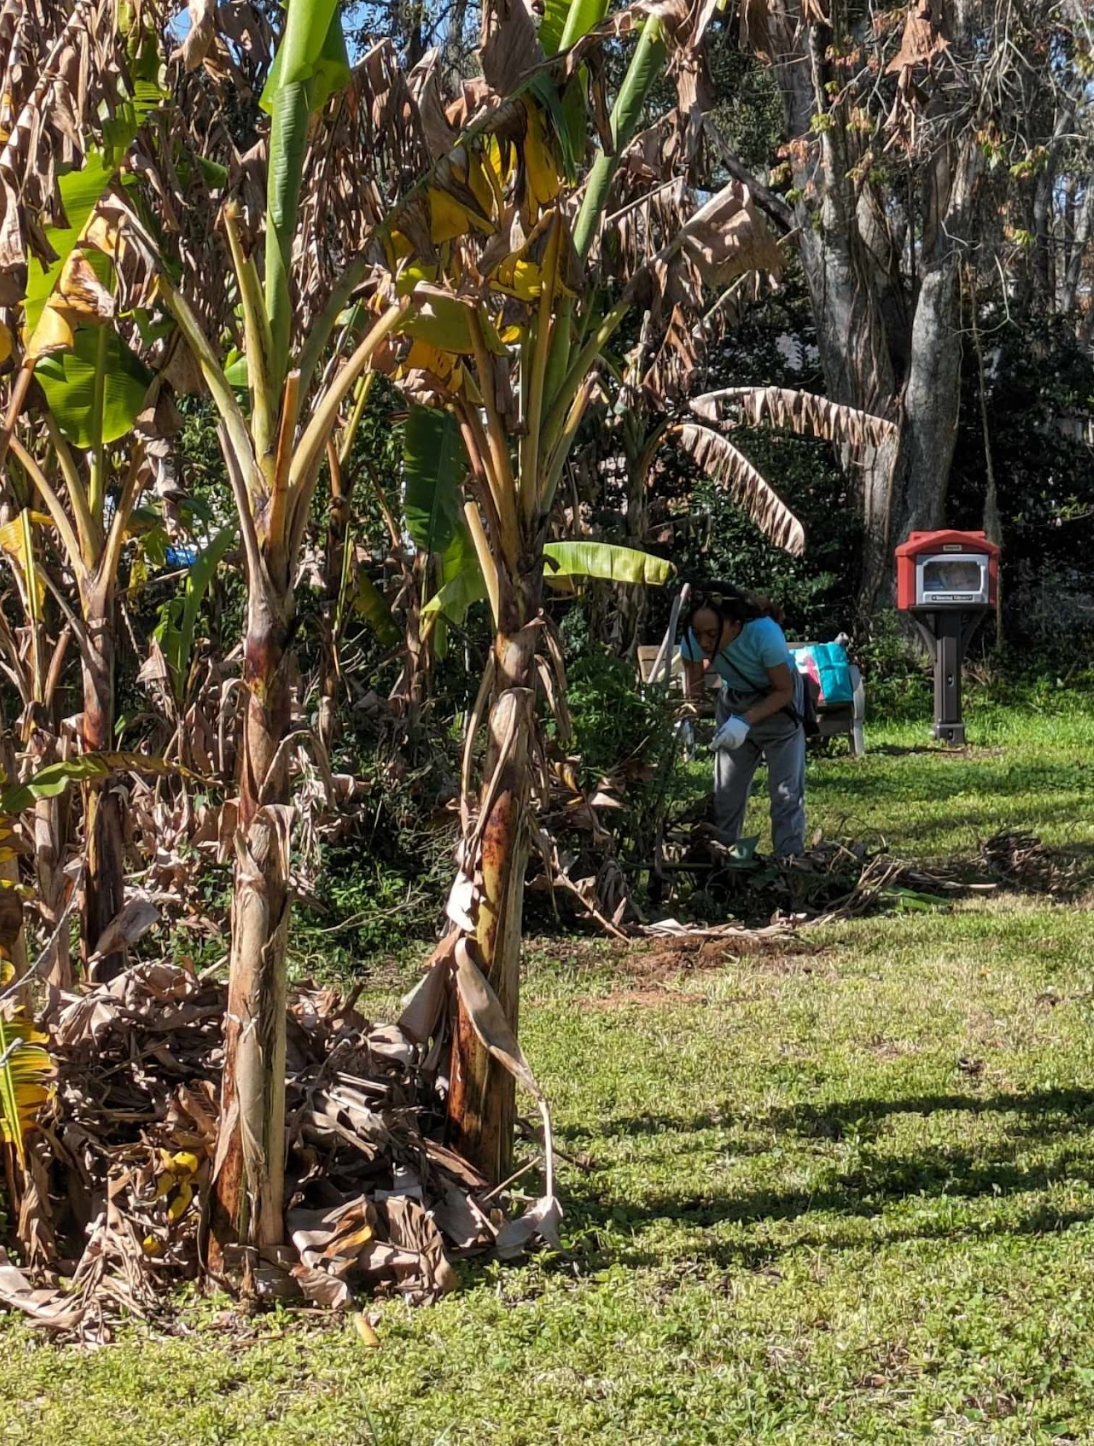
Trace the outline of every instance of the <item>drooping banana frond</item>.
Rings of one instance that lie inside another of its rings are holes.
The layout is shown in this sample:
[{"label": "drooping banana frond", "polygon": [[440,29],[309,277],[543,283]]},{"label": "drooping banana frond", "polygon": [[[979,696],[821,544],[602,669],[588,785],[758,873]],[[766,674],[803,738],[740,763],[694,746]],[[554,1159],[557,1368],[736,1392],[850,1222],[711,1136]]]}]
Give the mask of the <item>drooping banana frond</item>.
[{"label": "drooping banana frond", "polygon": [[[544,582],[558,592],[572,592],[578,580],[596,579],[623,585],[665,586],[677,572],[675,566],[668,560],[628,547],[585,540],[545,543],[543,549],[545,563]],[[428,627],[437,616],[461,622],[471,604],[486,597],[488,591],[480,569],[469,564],[456,576],[439,589],[421,610]]]},{"label": "drooping banana frond", "polygon": [[674,436],[678,444],[715,483],[725,489],[771,542],[794,556],[800,556],[804,552],[805,536],[802,523],[779,497],[752,463],[725,437],[708,427],[692,423],[682,423],[668,429],[667,435]]},{"label": "drooping banana frond", "polygon": [[546,544],[544,548],[545,566],[544,581],[553,586],[579,579],[592,578],[628,585],[665,586],[675,574],[676,568],[670,561],[637,549],[587,540],[574,540]]},{"label": "drooping banana frond", "polygon": [[38,1110],[48,1097],[48,1080],[53,1071],[52,1061],[45,1047],[47,1037],[34,1029],[33,1022],[22,1018],[8,1019],[0,1015],[0,1138],[12,1144],[21,1163],[25,1163],[25,1138],[35,1124]]},{"label": "drooping banana frond", "polygon": [[766,421],[776,427],[851,447],[878,446],[896,437],[897,429],[893,423],[866,412],[805,391],[775,387],[736,387],[704,394],[692,399],[691,406],[696,414],[708,420],[717,420],[721,415],[720,403],[737,406],[748,424],[756,426]]}]

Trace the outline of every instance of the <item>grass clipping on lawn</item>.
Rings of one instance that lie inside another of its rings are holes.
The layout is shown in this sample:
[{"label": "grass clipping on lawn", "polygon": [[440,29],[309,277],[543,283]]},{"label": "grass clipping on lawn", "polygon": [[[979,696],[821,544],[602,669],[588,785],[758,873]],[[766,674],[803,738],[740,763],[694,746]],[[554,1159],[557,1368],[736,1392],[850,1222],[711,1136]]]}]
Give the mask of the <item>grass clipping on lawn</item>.
[{"label": "grass clipping on lawn", "polygon": [[[46,1028],[55,1071],[50,1101],[27,1140],[27,1167],[13,1194],[22,1270],[0,1250],[0,1303],[60,1335],[107,1340],[117,1319],[163,1315],[172,1286],[204,1275],[204,1212],[215,1158],[226,987],[164,961],[136,964],[111,982],[65,998]],[[373,1025],[337,989],[303,988],[293,997],[288,1016],[286,1245],[247,1260],[258,1296],[302,1299],[327,1309],[349,1305],[351,1290],[400,1296],[411,1303],[431,1303],[459,1283],[454,1261],[482,1252],[516,1256],[536,1237],[553,1242],[558,1208],[548,1174],[548,1196],[512,1221],[501,1208],[505,1198],[442,1141],[443,1107],[437,1086],[449,1054],[441,1020],[447,988],[463,988],[452,952],[441,946],[397,1025]],[[482,1023],[490,1029],[488,997]]]}]

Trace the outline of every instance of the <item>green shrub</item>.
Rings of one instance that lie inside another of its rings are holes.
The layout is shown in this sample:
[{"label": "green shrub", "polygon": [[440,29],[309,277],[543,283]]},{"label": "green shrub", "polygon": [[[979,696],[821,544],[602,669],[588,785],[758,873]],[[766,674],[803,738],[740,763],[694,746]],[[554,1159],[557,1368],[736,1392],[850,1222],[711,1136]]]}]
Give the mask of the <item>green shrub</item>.
[{"label": "green shrub", "polygon": [[568,701],[575,732],[574,752],[579,753],[588,776],[599,776],[635,753],[642,744],[645,761],[656,765],[671,737],[671,702],[661,690],[642,691],[638,683],[634,664],[592,646],[568,666]]}]

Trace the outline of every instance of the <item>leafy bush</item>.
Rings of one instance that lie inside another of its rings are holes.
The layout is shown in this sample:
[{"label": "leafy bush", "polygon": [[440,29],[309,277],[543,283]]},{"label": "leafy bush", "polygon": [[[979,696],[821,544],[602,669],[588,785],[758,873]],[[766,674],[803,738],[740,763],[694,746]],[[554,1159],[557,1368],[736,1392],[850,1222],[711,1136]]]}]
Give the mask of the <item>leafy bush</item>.
[{"label": "leafy bush", "polygon": [[589,776],[603,774],[636,752],[642,744],[645,762],[657,764],[671,736],[671,701],[659,690],[643,691],[638,684],[634,665],[592,646],[568,666],[568,702],[574,725],[575,747]]},{"label": "leafy bush", "polygon": [[883,718],[895,721],[909,721],[923,716],[930,717],[932,708],[932,686],[931,665],[924,649],[915,639],[906,620],[894,608],[877,611],[872,620],[870,640],[855,649],[855,658],[862,670],[867,700],[867,718]]}]

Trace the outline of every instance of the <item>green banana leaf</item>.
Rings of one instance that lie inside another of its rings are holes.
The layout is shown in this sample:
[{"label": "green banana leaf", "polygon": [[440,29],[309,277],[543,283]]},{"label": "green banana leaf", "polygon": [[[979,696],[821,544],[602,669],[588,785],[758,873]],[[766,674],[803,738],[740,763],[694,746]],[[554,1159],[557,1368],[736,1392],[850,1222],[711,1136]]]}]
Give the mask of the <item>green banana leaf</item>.
[{"label": "green banana leaf", "polygon": [[57,183],[68,227],[46,227],[46,237],[56,259],[46,268],[28,251],[28,277],[23,320],[25,335],[30,340],[67,261],[101,198],[116,178],[123,185],[131,184],[131,177],[117,177],[118,168],[142,124],[170,97],[161,84],[159,48],[153,33],[148,32],[141,37],[131,68],[134,80],[134,96],[121,100],[113,115],[102,122],[106,153],[93,145],[86,148],[83,167],[58,176]]},{"label": "green banana leaf", "polygon": [[474,351],[471,324],[472,315],[477,317],[488,353],[498,356],[505,355],[505,346],[490,316],[466,299],[448,294],[438,287],[425,283],[416,288],[420,304],[399,327],[401,332],[438,350],[453,355],[471,356]]},{"label": "green banana leaf", "polygon": [[348,83],[350,74],[338,0],[289,0],[284,34],[259,104],[271,117],[267,189],[267,234],[276,244],[266,246],[265,306],[270,320],[273,346],[271,386],[278,393],[288,368],[292,311],[290,279],[292,242],[296,224],[311,114],[323,107],[331,95]]},{"label": "green banana leaf", "polygon": [[458,561],[453,557],[449,576],[438,590],[422,607],[423,620],[435,619],[445,621],[459,625],[463,622],[470,607],[487,596],[485,582],[469,536],[467,540],[469,549]]},{"label": "green banana leaf", "polygon": [[172,689],[178,702],[182,702],[190,672],[197,619],[206,594],[225,554],[238,535],[238,523],[230,522],[223,527],[200,553],[188,571],[184,592],[181,597],[175,597],[162,609],[154,633],[171,673]]},{"label": "green banana leaf", "polygon": [[545,0],[542,20],[537,34],[545,54],[549,57],[574,44],[603,19],[607,11],[607,0]]},{"label": "green banana leaf", "polygon": [[321,109],[330,97],[345,86],[350,78],[348,54],[341,25],[339,0],[289,0],[284,34],[260,97],[260,107],[272,118],[277,102],[277,91],[299,83],[311,83],[310,105],[312,110]]},{"label": "green banana leaf", "polygon": [[170,93],[162,83],[162,58],[156,31],[146,22],[139,33],[130,36],[128,70],[132,85],[132,94],[127,98],[121,98],[112,115],[105,117],[102,122],[103,136],[106,143],[108,162],[116,168],[121,163],[140,126],[170,100]]},{"label": "green banana leaf", "polygon": [[407,529],[417,548],[428,555],[445,554],[463,523],[460,501],[460,486],[468,470],[467,456],[455,414],[415,404],[411,407],[405,427],[403,453],[404,491],[404,510]]},{"label": "green banana leaf", "polygon": [[46,766],[24,783],[11,786],[0,792],[0,814],[18,814],[31,807],[40,799],[57,797],[64,793],[70,785],[108,776],[113,772],[126,771],[197,779],[197,775],[179,765],[135,752],[98,752],[85,754]]},{"label": "green banana leaf", "polygon": [[108,164],[101,151],[89,146],[83,168],[60,176],[57,182],[66,215],[70,223],[67,228],[46,227],[47,240],[58,258],[44,269],[36,258],[28,252],[28,276],[24,312],[24,327],[26,338],[31,338],[64,267],[97,204],[113,179],[116,168]]},{"label": "green banana leaf", "polygon": [[249,386],[249,370],[246,355],[229,352],[230,359],[224,369],[224,374],[230,385],[236,390],[245,391]]},{"label": "green banana leaf", "polygon": [[[590,578],[632,585],[663,586],[675,575],[676,569],[672,563],[634,549],[602,543],[581,541],[546,543],[543,550],[545,561],[544,580],[549,583],[564,579]],[[427,602],[422,610],[423,617],[440,614],[452,621],[461,621],[472,603],[486,596],[485,583],[476,559],[473,566],[468,564]]]},{"label": "green banana leaf", "polygon": [[[546,0],[538,37],[546,55],[551,56],[573,45],[604,19],[608,7],[607,0]],[[571,177],[579,168],[584,153],[587,124],[587,67],[582,65],[562,94],[561,121],[553,106],[548,107],[557,126],[567,172]]]},{"label": "green banana leaf", "polygon": [[644,115],[646,102],[655,84],[664,75],[667,53],[662,34],[662,22],[655,14],[646,18],[611,112],[611,128],[614,144],[611,154],[601,150],[590,170],[582,202],[574,228],[574,244],[579,256],[585,258],[588,254],[606,205],[611,185],[623,154],[636,133]]},{"label": "green banana leaf", "polygon": [[635,549],[592,541],[566,541],[546,544],[544,548],[545,564],[544,579],[549,585],[556,579],[591,578],[632,585],[663,586],[676,574],[675,566],[669,561]]},{"label": "green banana leaf", "polygon": [[[40,359],[34,371],[61,432],[72,445],[82,450],[114,442],[130,431],[142,409],[154,375],[110,326],[78,328],[71,351],[52,353]],[[102,369],[101,388],[96,382]]]},{"label": "green banana leaf", "polygon": [[451,601],[441,614],[436,615],[433,635],[434,649],[438,657],[443,658],[447,653],[447,629],[449,621],[458,626],[464,622],[469,606],[478,598],[469,596],[466,600],[460,595],[460,579],[477,579],[481,582],[481,573],[471,536],[465,521],[461,517],[458,528],[440,558],[440,591],[453,585],[454,591]]},{"label": "green banana leaf", "polygon": [[401,634],[387,601],[368,575],[363,565],[357,571],[356,590],[353,602],[353,610],[373,631],[383,646],[392,648],[399,642]]}]

